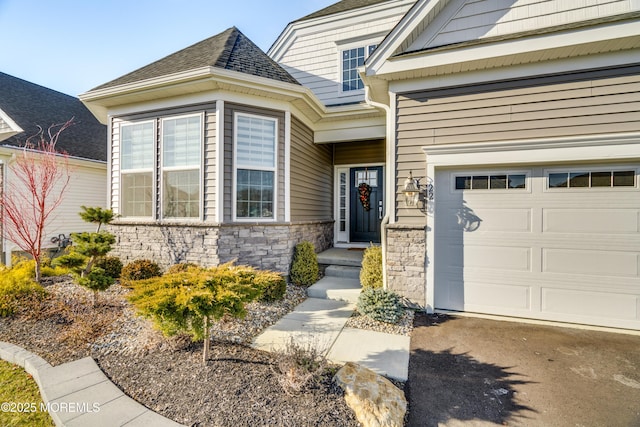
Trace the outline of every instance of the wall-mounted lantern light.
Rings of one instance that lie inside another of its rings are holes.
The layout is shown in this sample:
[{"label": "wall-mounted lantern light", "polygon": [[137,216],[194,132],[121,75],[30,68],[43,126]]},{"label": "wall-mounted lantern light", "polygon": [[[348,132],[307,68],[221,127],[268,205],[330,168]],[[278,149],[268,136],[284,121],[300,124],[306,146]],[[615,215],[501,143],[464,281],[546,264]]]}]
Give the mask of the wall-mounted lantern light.
[{"label": "wall-mounted lantern light", "polygon": [[420,186],[419,182],[413,178],[411,170],[404,184],[404,190],[401,192],[404,194],[405,200],[406,205],[410,207],[416,206],[419,200],[420,192],[419,186]]}]

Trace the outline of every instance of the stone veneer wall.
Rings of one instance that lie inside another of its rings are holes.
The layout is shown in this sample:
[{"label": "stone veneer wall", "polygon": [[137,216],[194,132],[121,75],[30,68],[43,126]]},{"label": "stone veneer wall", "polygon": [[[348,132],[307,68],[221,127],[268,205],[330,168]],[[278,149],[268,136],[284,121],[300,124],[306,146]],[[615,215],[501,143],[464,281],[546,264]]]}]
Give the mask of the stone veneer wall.
[{"label": "stone veneer wall", "polygon": [[332,246],[333,221],[315,221],[289,224],[278,223],[270,224],[188,224],[173,225],[118,222],[110,224],[106,230],[116,235],[116,243],[110,255],[119,256],[124,264],[137,259],[150,259],[156,262],[163,268],[179,263],[190,262],[203,266],[212,266],[235,260],[239,264],[251,265],[257,268],[273,270],[288,274],[289,268],[295,245],[302,241],[310,241],[315,245],[316,251],[320,252]]},{"label": "stone veneer wall", "polygon": [[394,224],[386,226],[386,247],[387,287],[408,299],[419,306],[424,307],[426,294],[426,227],[418,225],[405,225]]}]

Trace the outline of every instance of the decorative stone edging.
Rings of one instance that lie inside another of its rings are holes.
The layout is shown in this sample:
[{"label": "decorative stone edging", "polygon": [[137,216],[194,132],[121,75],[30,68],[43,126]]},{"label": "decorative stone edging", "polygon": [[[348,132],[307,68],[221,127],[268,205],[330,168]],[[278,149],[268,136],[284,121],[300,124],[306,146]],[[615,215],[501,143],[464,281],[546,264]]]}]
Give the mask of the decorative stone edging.
[{"label": "decorative stone edging", "polygon": [[54,367],[41,357],[13,344],[0,341],[0,358],[23,368],[32,376],[38,385],[44,403],[51,417],[57,426],[113,425],[134,427],[151,425],[165,427],[177,427],[181,425],[150,410],[127,396],[106,377],[92,358],[88,357]]}]

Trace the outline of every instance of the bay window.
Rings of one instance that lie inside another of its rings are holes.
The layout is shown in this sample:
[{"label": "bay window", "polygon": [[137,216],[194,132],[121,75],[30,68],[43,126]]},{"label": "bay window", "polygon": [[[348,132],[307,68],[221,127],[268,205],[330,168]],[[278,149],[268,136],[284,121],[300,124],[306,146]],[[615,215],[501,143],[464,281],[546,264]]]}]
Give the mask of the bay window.
[{"label": "bay window", "polygon": [[153,177],[154,157],[155,121],[143,122],[122,124],[120,128],[120,183],[121,189],[120,212],[123,217],[153,217]]},{"label": "bay window", "polygon": [[202,133],[202,115],[191,115],[187,116],[166,118],[161,120],[162,126],[162,218],[199,218],[201,210],[201,179]]},{"label": "bay window", "polygon": [[243,114],[235,114],[235,163],[235,219],[275,219],[275,211],[277,140],[277,121],[274,119]]}]

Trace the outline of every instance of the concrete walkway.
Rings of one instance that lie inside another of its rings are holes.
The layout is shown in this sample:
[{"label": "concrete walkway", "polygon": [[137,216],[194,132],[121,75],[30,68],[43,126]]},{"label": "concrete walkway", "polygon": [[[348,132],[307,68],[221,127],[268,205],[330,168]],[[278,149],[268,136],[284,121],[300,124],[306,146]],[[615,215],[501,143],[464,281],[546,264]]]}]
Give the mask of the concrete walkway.
[{"label": "concrete walkway", "polygon": [[92,358],[88,357],[53,367],[42,358],[18,346],[0,341],[0,358],[24,368],[26,372],[32,375],[39,387],[43,401],[56,425],[69,427],[78,426],[108,427],[116,426],[139,427],[147,426],[174,427],[181,425],[150,410],[127,396],[107,378]]},{"label": "concrete walkway", "polygon": [[361,288],[359,280],[348,277],[326,276],[308,289],[309,298],[295,308],[295,310],[267,329],[254,340],[253,347],[267,351],[281,351],[291,340],[304,347],[313,345],[324,353],[329,361],[339,364],[354,362],[366,367],[382,375],[403,381],[407,381],[410,343],[410,337],[345,327],[346,322],[353,312]]}]

